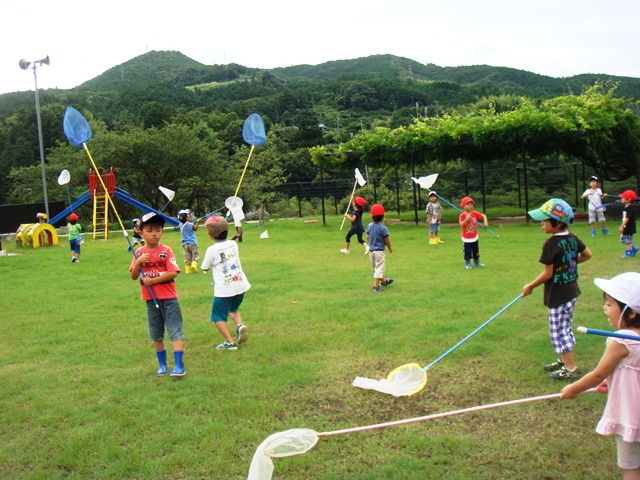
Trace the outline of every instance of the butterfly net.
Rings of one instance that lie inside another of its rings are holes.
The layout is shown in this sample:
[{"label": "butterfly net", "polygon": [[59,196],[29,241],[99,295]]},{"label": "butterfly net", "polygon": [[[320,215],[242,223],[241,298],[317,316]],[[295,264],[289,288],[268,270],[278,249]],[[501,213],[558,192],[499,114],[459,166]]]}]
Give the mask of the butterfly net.
[{"label": "butterfly net", "polygon": [[81,113],[72,107],[67,107],[63,121],[63,126],[64,132],[69,141],[75,146],[80,147],[88,140],[92,137],[92,132],[88,123]]},{"label": "butterfly net", "polygon": [[266,137],[263,120],[257,113],[252,114],[245,120],[243,128],[243,137],[246,143],[256,146],[262,145],[266,141]]},{"label": "butterfly net", "polygon": [[427,381],[427,376],[425,371],[417,364],[413,363],[400,366],[391,372],[386,379],[377,380],[360,377],[356,377],[351,385],[365,389],[369,389],[392,395],[397,397],[404,396],[410,396],[420,391],[425,385]]},{"label": "butterfly net", "polygon": [[271,458],[284,457],[302,454],[308,451],[315,446],[319,439],[317,432],[310,429],[291,429],[286,431],[280,432],[273,434],[263,441],[256,451],[252,460],[248,476],[248,480],[271,480],[274,467]]}]

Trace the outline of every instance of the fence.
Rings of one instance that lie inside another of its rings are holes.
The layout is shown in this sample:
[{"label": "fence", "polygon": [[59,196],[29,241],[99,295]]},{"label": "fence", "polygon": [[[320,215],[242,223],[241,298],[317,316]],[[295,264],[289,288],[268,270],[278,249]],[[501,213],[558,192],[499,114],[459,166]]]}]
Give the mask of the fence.
[{"label": "fence", "polygon": [[[486,168],[481,164],[473,169],[446,171],[439,174],[437,181],[432,187],[441,196],[456,204],[461,197],[469,195],[474,198],[479,209],[504,207],[521,211],[522,216],[551,197],[564,198],[577,212],[586,211],[588,203],[580,197],[588,187],[589,177],[594,173],[585,168],[584,164],[575,163],[560,165],[512,165],[496,168]],[[276,187],[281,196],[297,200],[298,217],[303,217],[303,201],[314,201],[318,204],[317,213],[321,212],[325,223],[327,215],[344,213],[355,182],[355,177],[352,172],[325,172],[320,167],[318,180],[290,182]],[[412,181],[411,176],[420,177],[434,172],[424,172],[415,174],[397,169],[382,176],[366,175],[367,185],[356,189],[371,203],[383,203],[388,211],[405,212],[413,211],[414,221],[418,222],[428,200],[428,192]],[[625,182],[600,183],[601,191],[618,194],[625,189],[634,189],[637,193],[640,188],[640,179],[632,178]],[[615,206],[611,206],[612,213],[617,216]]]}]

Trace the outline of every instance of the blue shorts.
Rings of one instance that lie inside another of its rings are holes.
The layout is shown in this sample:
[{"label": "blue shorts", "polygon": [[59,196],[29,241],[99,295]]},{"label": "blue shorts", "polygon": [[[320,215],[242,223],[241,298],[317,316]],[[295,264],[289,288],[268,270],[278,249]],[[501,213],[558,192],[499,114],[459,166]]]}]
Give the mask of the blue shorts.
[{"label": "blue shorts", "polygon": [[227,319],[230,312],[236,313],[243,301],[244,293],[229,297],[214,297],[210,319],[213,322],[227,322]]},{"label": "blue shorts", "polygon": [[72,239],[74,240],[69,240],[70,247],[70,251],[80,254],[81,252],[80,244],[80,240],[78,239]]},{"label": "blue shorts", "polygon": [[432,233],[438,233],[440,229],[440,223],[434,223],[429,225],[429,232]]},{"label": "blue shorts", "polygon": [[572,321],[573,313],[578,299],[577,297],[557,307],[549,308],[549,327],[551,343],[556,353],[560,354],[573,351],[576,342],[572,330]]},{"label": "blue shorts", "polygon": [[159,308],[156,308],[154,300],[146,300],[149,338],[154,342],[164,340],[165,332],[165,328],[171,341],[182,340],[184,337],[182,329],[182,317],[180,307],[177,298],[172,299],[158,300]]}]

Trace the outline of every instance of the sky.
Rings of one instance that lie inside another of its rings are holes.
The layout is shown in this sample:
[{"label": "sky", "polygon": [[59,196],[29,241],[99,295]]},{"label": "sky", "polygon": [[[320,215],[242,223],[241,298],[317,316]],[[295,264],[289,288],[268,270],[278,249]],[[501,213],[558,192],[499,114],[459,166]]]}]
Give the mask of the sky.
[{"label": "sky", "polygon": [[583,73],[599,73],[640,78],[639,32],[640,4],[639,0],[610,0],[606,2],[591,0],[320,0],[316,2],[284,0],[184,0],[180,2],[137,0],[86,1],[66,0],[35,0],[26,2],[3,2],[0,24],[0,93],[35,90],[34,69],[23,70],[18,66],[21,58],[31,62],[50,57],[50,64],[36,68],[38,88],[72,88],[96,77],[109,69],[150,51],[174,50],[206,65],[234,63],[253,68],[271,68],[357,58],[380,54],[390,54],[440,66],[488,65],[509,67],[555,77],[567,77]]}]

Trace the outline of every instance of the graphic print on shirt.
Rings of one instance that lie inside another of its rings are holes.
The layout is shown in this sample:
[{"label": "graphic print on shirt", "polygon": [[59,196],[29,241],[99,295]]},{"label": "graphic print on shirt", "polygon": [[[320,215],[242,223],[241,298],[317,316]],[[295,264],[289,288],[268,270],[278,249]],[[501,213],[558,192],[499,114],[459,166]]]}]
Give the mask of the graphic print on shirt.
[{"label": "graphic print on shirt", "polygon": [[[233,260],[238,258],[232,253],[220,252],[220,263],[222,266],[222,272],[224,276],[224,284],[229,285],[234,282],[240,282],[243,280],[240,274],[240,268],[237,262]],[[235,272],[237,269],[238,273]]]},{"label": "graphic print on shirt", "polygon": [[576,281],[578,278],[577,257],[578,259],[578,245],[576,239],[572,237],[567,237],[558,243],[558,247],[562,250],[563,254],[560,263],[556,269],[553,276],[553,282],[558,285],[564,285]]}]

